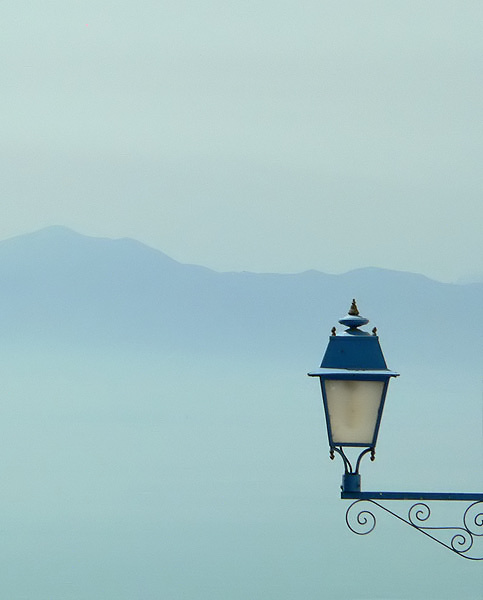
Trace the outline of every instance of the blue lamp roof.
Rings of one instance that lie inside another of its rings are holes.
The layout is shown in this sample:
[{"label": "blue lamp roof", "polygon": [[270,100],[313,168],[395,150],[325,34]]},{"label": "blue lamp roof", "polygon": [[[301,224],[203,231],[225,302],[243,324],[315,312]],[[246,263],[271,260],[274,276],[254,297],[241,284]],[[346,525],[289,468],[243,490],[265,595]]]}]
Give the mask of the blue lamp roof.
[{"label": "blue lamp roof", "polygon": [[353,300],[351,308],[346,316],[338,321],[347,327],[346,331],[336,335],[334,327],[319,370],[308,374],[314,376],[324,376],[335,370],[372,371],[378,372],[383,371],[386,376],[397,376],[398,374],[388,370],[375,328],[371,334],[358,328],[370,322],[359,314],[355,300]]}]

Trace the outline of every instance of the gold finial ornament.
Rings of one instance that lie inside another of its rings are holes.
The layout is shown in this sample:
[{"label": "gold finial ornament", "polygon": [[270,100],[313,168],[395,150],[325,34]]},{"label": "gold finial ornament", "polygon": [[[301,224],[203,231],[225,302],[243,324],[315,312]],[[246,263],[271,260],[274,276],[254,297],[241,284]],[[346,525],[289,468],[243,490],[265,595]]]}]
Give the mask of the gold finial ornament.
[{"label": "gold finial ornament", "polygon": [[356,304],[356,300],[354,299],[353,298],[351,308],[349,309],[348,314],[352,316],[357,316],[359,315],[359,311]]},{"label": "gold finial ornament", "polygon": [[331,335],[334,336],[336,335],[336,327],[334,326],[331,330]]}]

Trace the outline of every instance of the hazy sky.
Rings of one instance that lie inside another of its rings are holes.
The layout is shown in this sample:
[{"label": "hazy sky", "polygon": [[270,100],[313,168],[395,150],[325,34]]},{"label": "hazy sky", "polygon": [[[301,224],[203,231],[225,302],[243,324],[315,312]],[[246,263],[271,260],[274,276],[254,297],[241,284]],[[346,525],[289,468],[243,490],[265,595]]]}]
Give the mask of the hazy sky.
[{"label": "hazy sky", "polygon": [[5,0],[0,9],[1,84],[0,107],[2,126],[0,139],[2,195],[0,239],[54,224],[67,225],[85,234],[137,238],[183,262],[199,263],[216,269],[293,272],[310,268],[336,273],[360,266],[378,266],[419,272],[447,281],[483,276],[482,127],[483,2],[479,1],[427,1],[222,0],[133,1],[121,0],[17,2]]}]

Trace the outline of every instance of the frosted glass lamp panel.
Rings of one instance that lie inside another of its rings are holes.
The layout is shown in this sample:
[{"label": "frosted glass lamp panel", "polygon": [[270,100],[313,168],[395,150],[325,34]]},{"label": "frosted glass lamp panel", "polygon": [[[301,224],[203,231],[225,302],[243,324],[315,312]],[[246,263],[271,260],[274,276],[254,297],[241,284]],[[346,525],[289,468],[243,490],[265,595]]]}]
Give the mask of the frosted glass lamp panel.
[{"label": "frosted glass lamp panel", "polygon": [[385,382],[375,381],[341,380],[325,380],[325,386],[333,444],[372,444]]}]

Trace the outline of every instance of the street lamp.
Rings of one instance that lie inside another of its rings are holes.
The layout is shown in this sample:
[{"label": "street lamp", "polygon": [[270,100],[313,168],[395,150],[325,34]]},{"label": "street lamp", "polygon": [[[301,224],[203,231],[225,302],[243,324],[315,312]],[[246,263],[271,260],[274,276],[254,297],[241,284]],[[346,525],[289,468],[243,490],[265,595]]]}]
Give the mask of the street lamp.
[{"label": "street lamp", "polygon": [[[331,457],[337,452],[343,457],[345,469],[342,486],[344,492],[360,492],[360,478],[359,469],[361,458],[369,451],[374,461],[375,448],[387,390],[390,378],[400,375],[388,369],[379,343],[376,328],[372,330],[372,335],[358,328],[370,322],[360,315],[354,299],[350,311],[338,322],[348,328],[341,334],[337,335],[334,326],[326,351],[319,369],[308,374],[313,377],[319,377],[321,386]],[[345,447],[363,447],[354,469],[343,449]]]},{"label": "street lamp", "polygon": [[[369,453],[372,461],[375,457],[375,449],[389,382],[392,377],[396,377],[400,374],[388,369],[380,346],[376,328],[370,333],[360,329],[370,321],[360,315],[354,299],[348,314],[338,321],[347,328],[338,335],[334,326],[320,368],[309,373],[309,377],[319,377],[326,420],[331,460],[337,452],[345,463],[340,498],[356,500],[347,510],[346,521],[351,530],[359,534],[367,534],[374,529],[376,522],[374,514],[368,509],[359,510],[353,526],[351,516],[355,511],[354,506],[361,502],[368,502],[395,516],[461,556],[474,560],[483,560],[470,554],[476,537],[483,537],[483,514],[482,510],[483,494],[479,493],[372,492],[361,492],[360,466],[362,458]],[[426,523],[431,513],[429,506],[421,502],[430,500],[463,501],[471,503],[464,513],[462,527],[427,527]],[[407,518],[402,517],[374,500],[413,500],[420,501],[410,507]],[[346,448],[355,448],[361,450],[353,466],[347,453]],[[443,530],[452,536],[448,543],[436,536],[436,530]]]}]

